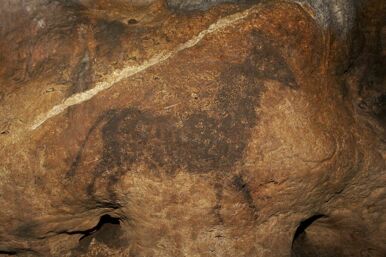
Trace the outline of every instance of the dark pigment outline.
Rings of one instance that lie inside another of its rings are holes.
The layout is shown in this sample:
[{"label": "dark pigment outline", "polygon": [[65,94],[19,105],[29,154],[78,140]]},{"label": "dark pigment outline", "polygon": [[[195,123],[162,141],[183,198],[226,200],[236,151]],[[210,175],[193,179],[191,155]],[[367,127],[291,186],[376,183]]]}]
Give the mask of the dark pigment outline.
[{"label": "dark pigment outline", "polygon": [[[277,49],[273,47],[274,43],[266,39],[261,33],[254,31],[255,47],[242,64],[229,64],[220,75],[221,86],[215,98],[215,110],[212,114],[204,111],[189,114],[180,127],[177,126],[177,119],[170,115],[154,115],[149,111],[131,107],[123,109],[110,110],[100,117],[91,128],[85,141],[89,140],[89,136],[103,121],[102,136],[104,144],[101,161],[95,167],[92,181],[87,188],[87,193],[95,203],[101,203],[96,195],[97,180],[101,179],[106,180],[110,203],[119,201],[112,188],[122,175],[130,171],[135,163],[141,163],[147,166],[149,170],[156,172],[161,170],[172,176],[179,170],[183,168],[193,173],[202,173],[215,172],[219,174],[229,173],[238,161],[242,159],[244,151],[249,143],[252,128],[257,125],[258,119],[255,109],[259,104],[259,100],[264,80],[274,80],[293,89],[298,89],[293,73]],[[242,196],[256,217],[258,210],[253,201],[249,187],[241,175],[233,176],[231,184]],[[215,188],[217,200],[213,210],[218,220],[222,222],[220,212],[221,208],[222,190],[220,185],[216,183]],[[81,156],[86,143],[83,143],[67,175],[71,177],[75,175],[81,160]]]}]

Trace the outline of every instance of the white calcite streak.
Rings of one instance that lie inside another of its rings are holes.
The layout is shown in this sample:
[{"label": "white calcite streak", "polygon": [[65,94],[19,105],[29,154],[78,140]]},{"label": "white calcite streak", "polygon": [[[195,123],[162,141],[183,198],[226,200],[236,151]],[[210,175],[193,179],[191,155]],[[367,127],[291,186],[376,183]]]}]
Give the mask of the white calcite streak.
[{"label": "white calcite streak", "polygon": [[31,130],[35,130],[45,122],[51,118],[65,111],[68,107],[82,103],[91,99],[99,93],[108,89],[115,85],[115,84],[136,74],[145,70],[170,58],[182,51],[193,47],[199,43],[206,35],[214,33],[220,30],[233,25],[254,13],[259,9],[256,6],[244,11],[221,18],[204,30],[186,42],[179,45],[171,51],[167,52],[162,52],[156,55],[139,65],[133,66],[128,66],[122,69],[115,70],[111,74],[107,75],[105,80],[97,83],[93,88],[83,92],[75,94],[63,101],[62,103],[55,106],[50,110],[48,112],[41,115],[34,121],[30,127]]}]

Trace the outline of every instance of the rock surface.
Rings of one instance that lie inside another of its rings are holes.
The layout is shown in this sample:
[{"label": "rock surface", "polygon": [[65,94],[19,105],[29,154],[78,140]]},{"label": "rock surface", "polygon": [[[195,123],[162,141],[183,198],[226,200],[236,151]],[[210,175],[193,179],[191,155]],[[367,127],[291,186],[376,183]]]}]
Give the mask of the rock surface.
[{"label": "rock surface", "polygon": [[196,257],[382,257],[386,256],[386,86],[385,82],[386,38],[386,6],[383,0],[357,1],[316,1],[138,0],[91,1],[37,0],[1,0],[0,5],[0,216],[0,256],[110,256],[155,257],[181,256]]}]

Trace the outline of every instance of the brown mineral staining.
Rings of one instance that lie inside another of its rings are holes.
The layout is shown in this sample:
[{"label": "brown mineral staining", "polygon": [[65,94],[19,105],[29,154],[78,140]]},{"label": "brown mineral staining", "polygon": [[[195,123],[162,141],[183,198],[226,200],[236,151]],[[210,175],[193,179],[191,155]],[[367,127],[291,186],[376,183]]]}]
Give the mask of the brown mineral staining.
[{"label": "brown mineral staining", "polygon": [[323,3],[311,0],[278,1],[178,0],[50,1],[42,0],[18,1],[0,3],[0,195],[0,256],[115,256],[148,257],[200,256],[204,257],[364,257],[384,257],[386,252],[385,102],[385,5],[379,0],[338,3]]}]

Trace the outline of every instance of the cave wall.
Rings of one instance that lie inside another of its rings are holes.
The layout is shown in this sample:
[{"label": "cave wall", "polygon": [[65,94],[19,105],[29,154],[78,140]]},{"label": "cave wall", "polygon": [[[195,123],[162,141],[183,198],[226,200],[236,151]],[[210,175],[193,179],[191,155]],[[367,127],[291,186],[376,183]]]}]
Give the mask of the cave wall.
[{"label": "cave wall", "polygon": [[385,78],[386,6],[384,1],[312,1],[153,0],[109,1],[0,0],[0,215],[0,255],[35,256],[190,256],[343,257],[386,257],[386,166],[385,161],[386,89]]}]

